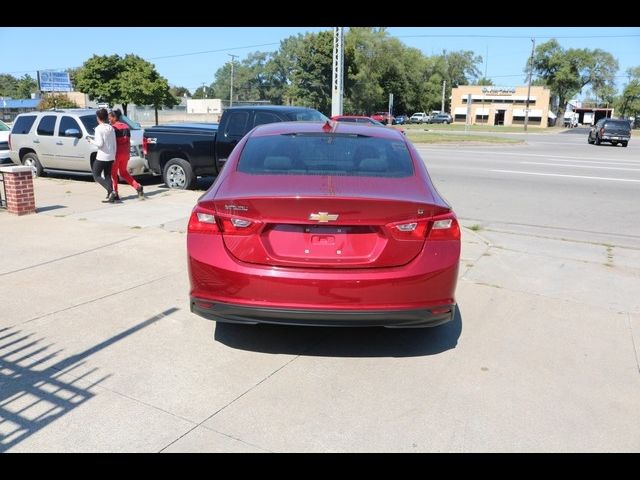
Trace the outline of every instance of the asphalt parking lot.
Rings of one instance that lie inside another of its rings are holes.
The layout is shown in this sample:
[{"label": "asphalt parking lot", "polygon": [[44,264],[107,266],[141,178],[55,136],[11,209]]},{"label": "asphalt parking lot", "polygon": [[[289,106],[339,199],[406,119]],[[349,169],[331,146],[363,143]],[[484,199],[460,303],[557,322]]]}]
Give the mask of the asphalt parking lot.
[{"label": "asphalt parking lot", "polygon": [[[3,246],[0,267],[0,451],[262,452],[313,451],[319,452],[620,451],[640,451],[640,229],[640,143],[633,138],[628,148],[589,145],[579,134],[530,135],[524,145],[419,147],[438,189],[452,202],[464,225],[457,316],[452,323],[431,329],[409,330],[308,328],[273,326],[233,326],[213,323],[189,313],[184,231],[189,213],[202,191],[169,191],[158,182],[146,181],[147,200],[138,201],[132,188],[121,185],[122,204],[102,204],[102,190],[90,181],[58,177],[35,179],[37,215],[17,217],[0,210],[0,229]],[[199,186],[205,189],[212,179],[203,179]]]}]

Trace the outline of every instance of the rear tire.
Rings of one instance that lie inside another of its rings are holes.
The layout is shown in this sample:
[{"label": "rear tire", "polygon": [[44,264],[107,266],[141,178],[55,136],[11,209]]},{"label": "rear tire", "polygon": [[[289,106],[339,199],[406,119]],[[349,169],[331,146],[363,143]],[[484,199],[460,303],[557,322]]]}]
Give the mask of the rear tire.
[{"label": "rear tire", "polygon": [[165,165],[163,171],[163,178],[165,183],[169,188],[178,189],[193,189],[195,186],[196,178],[189,162],[181,158],[171,158]]},{"label": "rear tire", "polygon": [[24,155],[22,159],[23,166],[29,166],[33,168],[34,174],[33,172],[34,178],[39,177],[44,175],[44,171],[42,166],[38,158],[36,153],[31,152]]},{"label": "rear tire", "polygon": [[628,143],[629,142],[622,142],[622,146],[625,147],[627,147]]}]

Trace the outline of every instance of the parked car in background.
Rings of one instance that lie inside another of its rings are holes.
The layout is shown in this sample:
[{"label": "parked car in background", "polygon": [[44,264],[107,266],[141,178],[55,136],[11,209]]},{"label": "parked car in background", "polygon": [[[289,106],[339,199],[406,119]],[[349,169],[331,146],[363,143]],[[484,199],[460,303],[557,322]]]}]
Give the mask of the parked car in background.
[{"label": "parked car in background", "polygon": [[[91,175],[91,170],[98,148],[87,142],[85,137],[94,135],[97,124],[96,109],[60,109],[25,113],[18,115],[13,124],[9,140],[10,155],[13,163],[33,167],[35,175],[40,176],[45,172],[84,175]],[[130,157],[128,168],[130,174],[135,175],[145,174],[149,172],[145,159],[140,156],[140,140],[137,140],[132,131]]]},{"label": "parked car in background", "polygon": [[439,123],[450,124],[452,121],[452,116],[447,113],[440,113],[430,118],[429,123],[437,124]]},{"label": "parked car in background", "polygon": [[372,115],[371,114],[371,118],[384,124],[389,124],[390,119],[392,123],[393,121],[393,117],[387,112],[377,112]]},{"label": "parked car in background", "polygon": [[[380,122],[370,117],[353,115],[336,115],[331,117],[331,120],[341,122],[355,123],[359,124],[376,126],[389,127],[389,125]],[[400,126],[390,127],[395,128],[403,134],[405,134],[405,130]]]},{"label": "parked car in background", "polygon": [[197,176],[220,174],[228,157],[241,139],[256,126],[268,123],[294,121],[328,121],[326,116],[314,109],[304,107],[263,105],[265,106],[246,106],[225,108],[219,123],[196,123],[161,125],[145,129],[143,144],[149,167],[156,175],[162,175],[166,185],[171,188],[182,189],[194,188]]},{"label": "parked car in background", "polygon": [[453,210],[434,187],[421,156],[407,139],[394,129],[339,122],[330,128],[323,122],[285,122],[259,126],[245,136],[231,154],[214,185],[197,201],[186,229],[191,312],[215,321],[249,324],[266,323],[299,325],[416,327],[437,326],[455,318],[455,293],[460,257],[460,228]]},{"label": "parked car in background", "polygon": [[409,117],[406,115],[398,115],[394,117],[394,123],[400,125],[402,125],[408,122]]},{"label": "parked car in background", "polygon": [[418,112],[413,114],[410,118],[410,123],[418,123],[420,124],[424,123],[428,123],[428,122],[430,118],[425,112]]},{"label": "parked car in background", "polygon": [[10,127],[4,123],[5,122],[0,121],[0,164],[7,163],[11,163],[9,144]]},{"label": "parked car in background", "polygon": [[620,119],[602,118],[590,129],[588,136],[588,143],[591,144],[599,145],[603,142],[608,142],[615,146],[619,143],[624,147],[627,147],[631,134],[631,125],[628,119]]}]

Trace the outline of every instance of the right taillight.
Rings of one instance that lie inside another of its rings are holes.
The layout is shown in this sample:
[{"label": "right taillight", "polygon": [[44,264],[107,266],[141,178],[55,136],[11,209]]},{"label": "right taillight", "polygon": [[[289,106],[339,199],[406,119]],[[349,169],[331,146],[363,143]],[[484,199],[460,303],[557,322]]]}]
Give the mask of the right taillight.
[{"label": "right taillight", "polygon": [[460,229],[455,213],[451,212],[449,213],[431,218],[431,225],[427,237],[428,240],[460,240]]},{"label": "right taillight", "polygon": [[11,143],[11,132],[8,137],[8,146],[9,150],[12,150]]},{"label": "right taillight", "polygon": [[411,220],[389,224],[387,226],[393,237],[399,240],[419,240],[423,241],[426,237],[429,240],[460,240],[460,229],[454,212],[449,213],[428,218],[424,218]]}]

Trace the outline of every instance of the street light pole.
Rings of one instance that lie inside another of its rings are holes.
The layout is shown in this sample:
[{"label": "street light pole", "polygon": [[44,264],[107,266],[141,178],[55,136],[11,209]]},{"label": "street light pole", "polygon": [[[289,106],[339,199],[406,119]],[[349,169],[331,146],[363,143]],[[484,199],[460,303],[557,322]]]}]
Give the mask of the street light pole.
[{"label": "street light pole", "polygon": [[[530,100],[530,94],[532,75],[533,65],[533,61],[535,45],[535,38],[532,38],[532,50],[530,59],[528,85],[525,113],[524,130],[526,133],[528,125],[529,108]],[[543,120],[541,118],[541,123]]]},{"label": "street light pole", "polygon": [[234,69],[234,64],[235,58],[239,56],[237,55],[231,54],[227,54],[232,57],[231,62],[231,71],[230,92],[230,108],[233,104],[233,89]]}]

